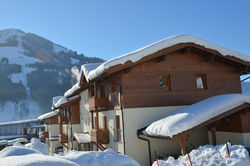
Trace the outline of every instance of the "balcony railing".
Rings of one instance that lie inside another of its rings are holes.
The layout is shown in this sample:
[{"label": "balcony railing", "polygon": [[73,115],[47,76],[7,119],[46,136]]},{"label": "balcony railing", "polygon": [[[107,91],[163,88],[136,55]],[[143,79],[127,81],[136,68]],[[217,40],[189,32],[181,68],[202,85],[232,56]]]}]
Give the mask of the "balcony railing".
[{"label": "balcony railing", "polygon": [[91,141],[97,143],[104,144],[108,144],[109,142],[109,131],[106,129],[94,129],[90,131]]},{"label": "balcony railing", "polygon": [[109,103],[108,99],[105,97],[90,97],[89,100],[89,109],[92,110],[96,110],[96,109],[100,110],[104,110],[108,109]]},{"label": "balcony railing", "polygon": [[64,143],[68,143],[68,135],[64,134],[59,134],[59,142]]}]

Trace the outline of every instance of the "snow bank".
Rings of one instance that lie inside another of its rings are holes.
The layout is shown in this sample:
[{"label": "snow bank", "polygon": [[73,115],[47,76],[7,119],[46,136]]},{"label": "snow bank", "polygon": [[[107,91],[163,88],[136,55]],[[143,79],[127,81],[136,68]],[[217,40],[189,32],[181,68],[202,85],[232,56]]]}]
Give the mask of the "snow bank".
[{"label": "snow bank", "polygon": [[[0,159],[4,157],[15,156],[25,155],[32,154],[39,154],[39,152],[35,150],[24,147],[18,146],[12,146],[5,148],[1,151],[0,152]],[[2,165],[1,159],[0,162]]]},{"label": "snow bank", "polygon": [[40,152],[45,155],[49,155],[49,153],[47,149],[45,144],[40,141],[40,140],[36,138],[32,138],[31,141],[31,143],[26,144],[25,147],[35,150],[36,150]]},{"label": "snow bank", "polygon": [[94,151],[90,152],[86,152],[72,151],[67,154],[64,156],[57,156],[59,157],[73,162],[78,164],[80,166],[118,166],[116,165],[123,166],[139,166],[139,165],[136,161],[131,158],[127,156],[116,153],[113,151],[109,149],[108,149],[104,151],[97,151],[99,152]]},{"label": "snow bank", "polygon": [[21,155],[17,156],[6,157],[0,158],[0,160],[1,166],[79,166],[79,165],[74,163],[67,160],[61,159],[51,156],[47,156],[40,154],[28,154],[30,155],[19,156]]},{"label": "snow bank", "polygon": [[218,51],[221,55],[226,56],[232,56],[247,62],[250,62],[250,57],[233,51],[217,45],[201,39],[192,36],[186,35],[176,35],[178,36],[173,36],[157,42],[135,51],[118,57],[112,59],[105,62],[99,66],[94,70],[92,70],[88,75],[84,75],[86,76],[88,80],[92,80],[103,74],[105,70],[111,67],[116,65],[123,64],[129,61],[133,62],[137,62],[138,61],[144,57],[166,48],[173,46],[177,44],[186,43],[193,43],[198,45],[203,46],[206,48],[211,49]]},{"label": "snow bank", "polygon": [[[30,149],[26,147],[16,147],[14,146],[6,148],[0,152],[0,160],[1,166],[118,166],[116,165],[123,166],[140,166],[137,162],[131,158],[127,156],[116,153],[111,150],[107,150],[102,152],[98,151],[99,152],[86,152],[72,151],[64,156],[55,155],[55,156],[44,155],[36,150]],[[30,148],[34,148],[31,145]]]},{"label": "snow bank", "polygon": [[171,137],[177,134],[192,128],[210,119],[239,106],[245,103],[250,103],[250,96],[248,96],[240,94],[225,94],[227,95],[222,95],[211,97],[199,102],[184,108],[176,112],[170,114],[166,117],[153,123],[146,128],[146,134],[155,136],[170,137]]},{"label": "snow bank", "polygon": [[[250,165],[249,155],[247,151],[243,146],[239,145],[237,145],[229,146],[231,158],[229,159],[228,160],[227,148],[226,150],[226,145],[219,145],[215,146],[208,145],[204,146],[201,146],[197,149],[191,151],[190,154],[191,159],[193,166],[217,166],[215,165],[224,166],[245,166]],[[188,158],[188,155],[183,155],[185,156],[182,156],[176,160],[172,157],[169,157],[166,161],[162,160],[159,160],[159,162],[160,166],[183,166],[190,165]],[[157,165],[156,161],[155,163],[154,161],[153,166],[157,166]]]}]

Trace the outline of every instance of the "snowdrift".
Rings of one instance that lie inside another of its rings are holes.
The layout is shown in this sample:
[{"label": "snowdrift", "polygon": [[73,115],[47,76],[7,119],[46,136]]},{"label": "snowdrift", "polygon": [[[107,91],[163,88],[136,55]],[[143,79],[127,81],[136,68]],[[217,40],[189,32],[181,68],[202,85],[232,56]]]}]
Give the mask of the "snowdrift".
[{"label": "snowdrift", "polygon": [[[231,157],[228,160],[228,155],[226,147],[226,145],[219,145],[215,146],[209,145],[205,145],[207,146],[201,146],[197,149],[191,151],[189,155],[190,155],[193,166],[217,166],[215,165],[224,166],[245,166],[250,165],[249,155],[247,151],[244,147],[245,146],[237,145],[232,145],[234,146],[229,145],[230,153]],[[159,162],[160,166],[183,166],[190,165],[188,157],[188,155],[180,156],[176,161],[173,157],[169,157],[166,161],[163,160],[159,160]],[[157,162],[153,162],[153,166],[157,166]]]},{"label": "snowdrift", "polygon": [[15,143],[14,146],[8,147],[0,151],[0,165],[3,166],[118,166],[116,165],[123,166],[140,166],[137,162],[131,158],[127,156],[116,153],[109,149],[105,151],[100,151],[96,152],[92,151],[90,152],[86,152],[72,151],[64,156],[57,155],[53,156],[48,155],[48,151],[43,143],[41,143],[39,139],[34,139],[34,137],[30,143],[23,146],[19,143]]}]

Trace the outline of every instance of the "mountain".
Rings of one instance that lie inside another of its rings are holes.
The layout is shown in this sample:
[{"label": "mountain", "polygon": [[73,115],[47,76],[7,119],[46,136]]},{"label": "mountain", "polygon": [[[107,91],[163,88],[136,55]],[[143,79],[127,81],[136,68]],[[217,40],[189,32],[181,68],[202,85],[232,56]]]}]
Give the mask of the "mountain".
[{"label": "mountain", "polygon": [[50,111],[53,96],[61,95],[75,83],[77,78],[75,74],[82,64],[98,62],[103,62],[103,60],[98,58],[90,58],[63,47],[35,34],[27,33],[17,29],[7,29],[5,30],[0,30],[0,122],[7,121],[24,119],[35,118],[39,115]]}]

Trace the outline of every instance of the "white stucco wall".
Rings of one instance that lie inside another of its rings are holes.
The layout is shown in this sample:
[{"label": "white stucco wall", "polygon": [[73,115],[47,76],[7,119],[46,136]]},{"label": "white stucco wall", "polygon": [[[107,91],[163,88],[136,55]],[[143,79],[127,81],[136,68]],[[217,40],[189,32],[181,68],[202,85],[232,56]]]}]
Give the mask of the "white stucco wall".
[{"label": "white stucco wall", "polygon": [[91,115],[89,111],[89,105],[88,101],[89,99],[88,94],[88,90],[85,90],[80,93],[81,98],[80,103],[80,118],[81,128],[81,132],[88,132],[91,128]]},{"label": "white stucco wall", "polygon": [[[250,133],[243,133],[229,132],[225,132],[217,131],[216,134],[216,138],[217,144],[225,144],[228,140],[229,138],[231,142],[233,144],[239,144],[247,146],[250,146]],[[210,131],[209,133],[209,141],[211,145],[212,143],[212,137]]]},{"label": "white stucco wall", "polygon": [[[137,137],[137,130],[147,126],[151,124],[151,123],[164,117],[170,113],[182,108],[186,106],[170,106],[168,107],[154,107],[138,108],[124,109],[124,119],[125,123],[124,127],[125,133],[125,147],[126,155],[128,155],[132,157],[140,163],[138,164],[145,166],[149,165],[148,149],[147,142],[139,139]],[[156,142],[152,142],[152,146],[151,147],[155,146],[156,148],[158,147],[162,147],[165,143],[165,141],[157,139]],[[170,142],[169,144],[171,148],[177,147],[178,144],[177,144]],[[152,149],[152,152],[154,152],[154,149]],[[164,147],[165,149],[168,147]]]},{"label": "white stucco wall", "polygon": [[100,112],[99,115],[99,126],[100,128],[104,128],[103,116],[106,116],[107,118],[107,122],[109,133],[109,144],[107,145],[105,145],[105,147],[113,149],[115,152],[124,153],[123,144],[123,133],[121,130],[121,140],[119,141],[116,140],[116,133],[115,135],[116,127],[116,115],[119,115],[120,117],[120,127],[122,130],[122,120],[121,111],[119,110],[110,110],[112,111],[108,111]]},{"label": "white stucco wall", "polygon": [[51,141],[48,139],[51,138],[52,137],[59,136],[59,125],[57,124],[46,124],[45,126],[45,130],[48,131],[49,137],[49,138],[46,138],[45,142],[49,152],[52,153],[57,146],[61,146],[62,145],[58,142],[60,141]]},{"label": "white stucco wall", "polygon": [[47,125],[47,128],[49,133],[49,137],[54,136],[58,136],[59,134],[59,125],[57,124],[49,124],[51,125]]}]

